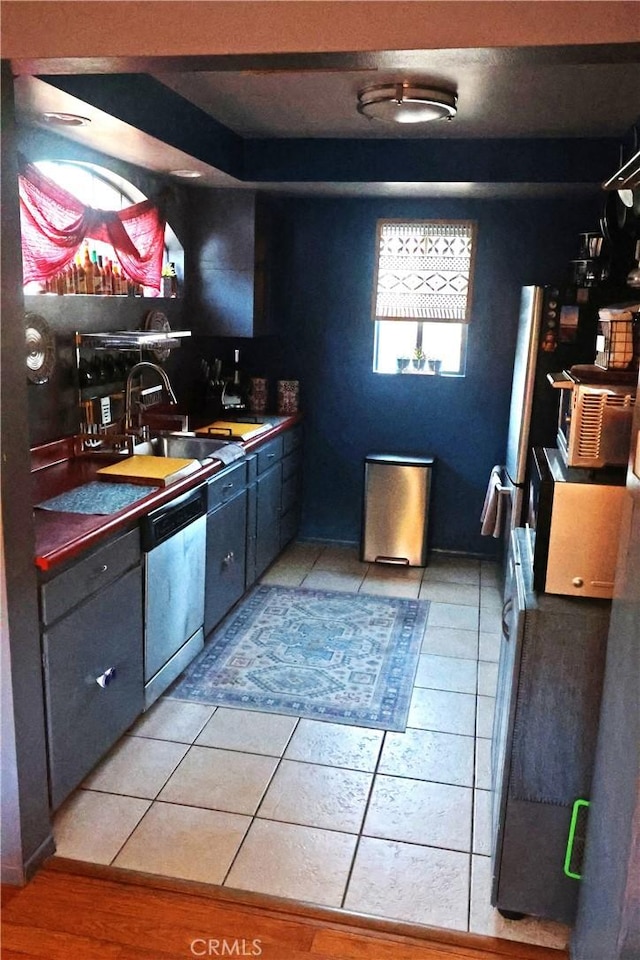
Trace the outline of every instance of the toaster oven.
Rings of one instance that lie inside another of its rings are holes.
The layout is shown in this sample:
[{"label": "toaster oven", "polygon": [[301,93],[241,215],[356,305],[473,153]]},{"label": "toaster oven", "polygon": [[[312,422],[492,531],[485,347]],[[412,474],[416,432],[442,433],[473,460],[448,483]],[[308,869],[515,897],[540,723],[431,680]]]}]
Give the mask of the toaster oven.
[{"label": "toaster oven", "polygon": [[636,391],[637,374],[630,372],[613,373],[590,367],[574,367],[568,372],[548,375],[553,386],[561,390],[557,439],[557,445],[566,466],[596,469],[608,467],[623,467],[627,465],[629,453],[633,413]]}]

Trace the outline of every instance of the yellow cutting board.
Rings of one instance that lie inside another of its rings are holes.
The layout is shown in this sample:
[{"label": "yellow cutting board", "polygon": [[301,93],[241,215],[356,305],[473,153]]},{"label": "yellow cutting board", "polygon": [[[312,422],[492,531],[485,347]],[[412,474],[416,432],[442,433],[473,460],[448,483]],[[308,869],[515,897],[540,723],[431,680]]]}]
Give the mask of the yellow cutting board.
[{"label": "yellow cutting board", "polygon": [[200,469],[201,465],[199,461],[195,459],[160,457],[149,455],[134,455],[114,464],[98,469],[96,473],[97,479],[115,482],[128,482],[166,486]]},{"label": "yellow cutting board", "polygon": [[247,440],[264,432],[272,426],[268,423],[246,423],[242,422],[218,420],[204,427],[196,429],[195,432],[199,435],[211,436],[219,438],[223,438]]}]

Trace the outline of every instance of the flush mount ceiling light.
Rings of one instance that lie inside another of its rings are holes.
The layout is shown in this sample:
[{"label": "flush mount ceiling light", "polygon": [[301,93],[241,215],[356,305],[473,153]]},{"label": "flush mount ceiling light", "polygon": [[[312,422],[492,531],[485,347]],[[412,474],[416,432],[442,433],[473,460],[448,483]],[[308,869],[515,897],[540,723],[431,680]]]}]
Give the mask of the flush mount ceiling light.
[{"label": "flush mount ceiling light", "polygon": [[45,123],[56,126],[76,127],[81,126],[88,126],[92,121],[88,118],[75,114],[60,112],[46,112],[41,115]]},{"label": "flush mount ceiling light", "polygon": [[203,175],[201,172],[191,169],[183,168],[185,169],[175,169],[170,171],[171,175],[184,179],[194,179],[199,178]]},{"label": "flush mount ceiling light", "polygon": [[457,111],[457,96],[454,92],[407,82],[395,82],[366,87],[358,92],[358,111],[368,117],[398,123],[419,123],[442,119],[452,120]]}]

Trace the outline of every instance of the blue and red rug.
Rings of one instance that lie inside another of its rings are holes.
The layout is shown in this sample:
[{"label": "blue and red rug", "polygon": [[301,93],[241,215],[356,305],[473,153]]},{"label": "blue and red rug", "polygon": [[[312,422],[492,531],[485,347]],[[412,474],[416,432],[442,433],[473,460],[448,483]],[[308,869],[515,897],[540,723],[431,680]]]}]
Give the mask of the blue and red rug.
[{"label": "blue and red rug", "polygon": [[166,695],[170,698],[298,716],[393,731],[405,730],[414,679],[429,608],[428,601],[273,586],[257,586],[210,637],[205,648]]}]

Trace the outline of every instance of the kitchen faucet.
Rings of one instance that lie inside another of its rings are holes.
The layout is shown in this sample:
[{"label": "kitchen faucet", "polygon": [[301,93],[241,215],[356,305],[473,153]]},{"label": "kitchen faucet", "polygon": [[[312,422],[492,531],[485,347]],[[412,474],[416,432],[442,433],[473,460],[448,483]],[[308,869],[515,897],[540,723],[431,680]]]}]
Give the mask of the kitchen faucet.
[{"label": "kitchen faucet", "polygon": [[171,404],[176,405],[178,401],[172,387],[168,376],[165,370],[158,365],[148,361],[140,361],[133,366],[129,372],[127,377],[125,391],[125,406],[124,421],[125,433],[130,433],[135,432],[133,424],[132,408],[133,400],[132,396],[133,392],[133,380],[135,376],[145,369],[149,369],[154,371],[158,374],[167,393]]}]

